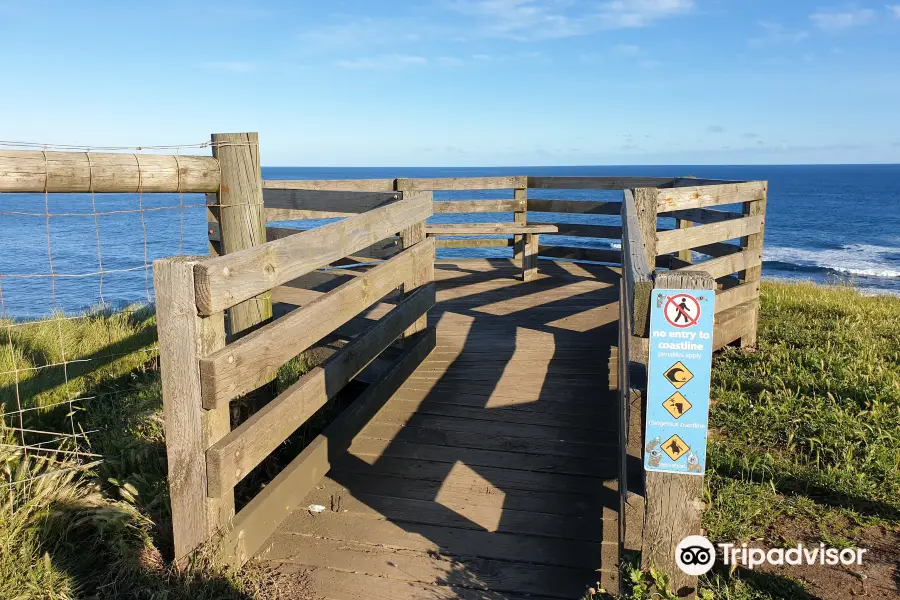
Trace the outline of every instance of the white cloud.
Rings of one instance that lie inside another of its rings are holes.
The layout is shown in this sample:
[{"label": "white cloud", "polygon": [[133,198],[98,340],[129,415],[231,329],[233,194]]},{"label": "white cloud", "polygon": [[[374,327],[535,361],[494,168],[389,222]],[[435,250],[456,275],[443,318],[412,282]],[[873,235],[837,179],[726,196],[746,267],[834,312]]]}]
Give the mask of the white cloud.
[{"label": "white cloud", "polygon": [[464,65],[464,61],[458,58],[454,57],[438,57],[436,60],[437,64],[443,67],[460,67]]},{"label": "white cloud", "polygon": [[887,5],[886,7],[889,11],[895,18],[900,19],[900,5]]},{"label": "white cloud", "polygon": [[602,30],[644,27],[663,19],[689,12],[694,7],[694,0],[613,0],[590,5],[587,9],[573,10],[577,5],[569,0],[450,0],[445,4],[449,9],[473,20],[476,33],[484,37],[494,37],[530,41],[587,35]]},{"label": "white cloud", "polygon": [[618,44],[613,49],[617,54],[625,56],[636,56],[641,54],[641,49],[639,46],[630,44]]},{"label": "white cloud", "polygon": [[214,61],[204,63],[204,67],[209,69],[234,73],[247,73],[255,71],[257,67],[254,63],[247,61]]},{"label": "white cloud", "polygon": [[342,50],[350,48],[373,47],[377,46],[390,47],[398,44],[413,43],[423,40],[423,36],[433,37],[440,33],[428,23],[406,19],[392,19],[361,17],[339,23],[320,26],[300,33],[295,36],[308,52]]},{"label": "white cloud", "polygon": [[426,58],[419,56],[396,54],[390,54],[354,59],[346,59],[337,61],[336,66],[346,69],[361,69],[376,70],[397,69],[425,65],[428,61]]},{"label": "white cloud", "polygon": [[762,33],[759,35],[750,39],[750,44],[755,46],[774,45],[795,44],[803,41],[809,37],[808,32],[803,30],[790,30],[782,24],[768,21],[761,21],[757,24],[762,28]]},{"label": "white cloud", "polygon": [[810,18],[817,27],[827,32],[837,32],[861,26],[870,23],[875,17],[875,11],[871,9],[857,9],[840,12],[835,12],[821,11],[811,14]]}]

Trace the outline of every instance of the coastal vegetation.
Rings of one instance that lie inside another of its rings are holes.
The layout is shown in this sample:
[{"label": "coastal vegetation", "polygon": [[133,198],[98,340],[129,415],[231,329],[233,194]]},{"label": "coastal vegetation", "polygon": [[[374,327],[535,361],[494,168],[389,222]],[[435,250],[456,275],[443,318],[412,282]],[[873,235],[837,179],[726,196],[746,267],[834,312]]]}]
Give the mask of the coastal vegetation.
[{"label": "coastal vegetation", "polygon": [[[758,348],[750,353],[728,348],[714,357],[710,422],[709,464],[706,473],[706,512],[702,523],[711,542],[746,542],[773,549],[803,544],[871,548],[869,560],[888,565],[900,561],[900,323],[900,298],[893,296],[863,296],[850,285],[825,286],[767,281],[762,285]],[[775,573],[717,568],[702,580],[702,589],[716,598],[740,599],[801,598],[845,598],[851,589],[860,594],[870,588],[895,589],[890,567],[866,574],[864,569],[838,580],[825,569]],[[648,598],[665,584],[658,573],[643,573],[631,567],[625,569],[633,598]]]},{"label": "coastal vegetation", "polygon": [[[86,470],[70,470],[57,454],[32,451],[24,458],[17,430],[3,429],[0,461],[0,598],[230,598],[277,597],[282,582],[253,568],[237,573],[215,569],[201,559],[181,573],[170,567],[171,543],[154,315],[143,307],[70,319],[56,319],[24,325],[0,321],[0,403],[7,414],[25,397],[36,410],[23,413],[29,427],[61,432],[71,423],[86,434],[78,449],[102,456],[104,460]],[[884,559],[896,562],[900,524],[900,311],[900,298],[885,296],[864,297],[850,286],[821,287],[808,284],[766,282],[763,286],[758,350],[749,353],[729,348],[714,359],[710,447],[704,527],[712,541],[749,542],[775,547],[813,542],[839,546],[883,545]],[[702,580],[703,598],[753,599],[800,598],[822,594],[812,573],[715,570]],[[628,567],[625,572],[632,598],[664,597],[665,577]],[[305,367],[294,362],[282,372],[278,386],[289,385]],[[856,586],[875,585],[875,580],[851,575]],[[88,398],[70,406],[67,398]]]}]

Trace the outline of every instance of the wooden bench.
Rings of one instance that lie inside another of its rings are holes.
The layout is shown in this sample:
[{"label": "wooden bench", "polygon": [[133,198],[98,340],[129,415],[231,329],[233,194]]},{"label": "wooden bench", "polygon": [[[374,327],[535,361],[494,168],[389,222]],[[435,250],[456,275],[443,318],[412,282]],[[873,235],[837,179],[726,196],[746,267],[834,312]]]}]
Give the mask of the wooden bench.
[{"label": "wooden bench", "polygon": [[425,231],[428,236],[447,235],[511,234],[515,236],[521,236],[524,241],[524,250],[522,254],[522,281],[532,281],[537,276],[537,262],[539,243],[539,233],[558,233],[558,226],[550,224],[530,224],[510,222],[511,223],[473,223],[426,225]]}]

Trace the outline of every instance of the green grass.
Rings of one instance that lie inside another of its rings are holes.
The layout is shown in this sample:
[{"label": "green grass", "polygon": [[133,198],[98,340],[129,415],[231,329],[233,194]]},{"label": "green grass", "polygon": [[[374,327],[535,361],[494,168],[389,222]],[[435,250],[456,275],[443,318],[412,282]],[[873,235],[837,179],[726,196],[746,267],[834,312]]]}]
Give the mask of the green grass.
[{"label": "green grass", "polygon": [[[711,430],[706,478],[708,507],[702,524],[713,543],[759,540],[771,547],[821,541],[836,547],[856,546],[853,537],[865,527],[877,524],[896,531],[900,524],[900,298],[887,296],[864,297],[850,287],[771,282],[762,285],[758,350],[747,352],[728,348],[713,359]],[[756,600],[809,597],[800,581],[739,571],[733,574],[716,570],[701,580],[701,591],[717,599]],[[630,590],[626,598],[667,598],[660,576],[627,566],[624,571]]]},{"label": "green grass", "polygon": [[[251,598],[273,593],[264,573],[221,571],[201,562],[182,574],[170,569],[171,540],[154,316],[145,309],[15,326],[0,321],[0,402],[5,413],[21,403],[23,408],[46,407],[26,413],[26,427],[62,432],[70,431],[70,415],[87,432],[90,450],[106,457],[103,463],[87,472],[61,470],[65,465],[32,457],[26,460],[14,449],[0,445],[0,483],[38,477],[26,485],[0,487],[0,598]],[[850,288],[771,283],[763,284],[759,348],[756,352],[724,351],[714,360],[710,444],[704,526],[713,541],[763,540],[773,546],[820,540],[839,546],[854,545],[854,531],[874,523],[897,529],[900,500],[900,297],[863,297]],[[741,600],[803,597],[803,585],[788,578],[715,571],[702,582],[707,597]],[[663,577],[630,567],[624,571],[633,588],[630,598],[665,598]],[[277,388],[287,387],[310,367],[301,357],[280,371]],[[76,404],[74,415],[65,401],[68,396],[92,398]],[[1,443],[13,443],[18,433],[5,429]],[[306,439],[317,432],[313,429],[299,433]]]},{"label": "green grass", "polygon": [[[71,470],[53,454],[44,459],[32,452],[28,459],[9,445],[21,442],[18,432],[0,429],[0,483],[0,591],[0,598],[112,598],[183,599],[252,598],[270,592],[263,573],[249,571],[238,573],[215,569],[201,559],[189,569],[177,573],[170,565],[172,545],[154,315],[140,308],[73,319],[57,319],[20,325],[0,321],[0,404],[4,413],[21,404],[23,408],[40,408],[24,413],[25,428],[71,433],[72,417],[77,431],[91,431],[81,448],[104,456],[103,463],[87,471]],[[28,445],[48,440],[46,436],[27,434]],[[71,412],[66,397],[82,397]],[[7,425],[19,426],[16,417],[6,416]],[[31,482],[9,486],[2,484],[27,479]]]},{"label": "green grass", "polygon": [[835,523],[898,525],[900,510],[900,297],[865,297],[848,287],[825,288],[809,285],[766,283],[763,287],[758,352],[727,350],[714,360],[712,396],[717,403],[711,411],[712,438],[707,476],[710,507],[703,522],[712,539],[745,541],[751,538],[767,538],[776,522],[789,518],[802,520],[809,541],[823,540]]}]

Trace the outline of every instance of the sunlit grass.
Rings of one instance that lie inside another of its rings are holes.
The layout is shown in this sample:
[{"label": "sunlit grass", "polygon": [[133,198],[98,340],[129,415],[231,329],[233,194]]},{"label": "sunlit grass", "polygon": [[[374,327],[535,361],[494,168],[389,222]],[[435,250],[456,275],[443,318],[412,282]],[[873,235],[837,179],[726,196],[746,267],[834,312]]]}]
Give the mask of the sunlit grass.
[{"label": "sunlit grass", "polygon": [[[725,349],[714,358],[711,397],[709,459],[706,476],[708,506],[702,524],[712,542],[759,541],[771,547],[821,541],[836,547],[854,547],[854,534],[864,527],[875,524],[896,530],[900,527],[900,298],[892,296],[863,296],[849,286],[828,287],[802,283],[765,282],[762,287],[758,350]],[[801,582],[787,577],[741,571],[731,574],[717,569],[701,579],[701,598],[736,600],[765,600],[810,597]],[[624,567],[629,599],[671,598],[664,575]],[[803,539],[786,539],[780,525],[793,524],[787,530]]]}]

